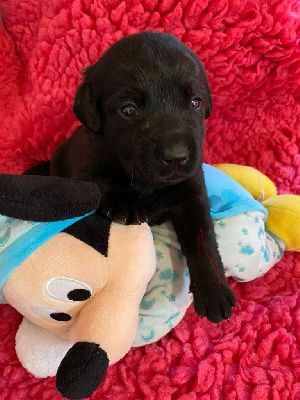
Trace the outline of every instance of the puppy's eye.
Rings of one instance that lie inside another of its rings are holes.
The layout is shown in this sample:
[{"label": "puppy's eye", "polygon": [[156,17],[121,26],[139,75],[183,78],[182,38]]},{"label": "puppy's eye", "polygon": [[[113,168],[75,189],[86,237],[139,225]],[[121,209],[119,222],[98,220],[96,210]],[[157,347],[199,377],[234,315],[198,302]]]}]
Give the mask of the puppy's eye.
[{"label": "puppy's eye", "polygon": [[200,109],[201,105],[201,99],[197,98],[194,99],[193,98],[190,104],[190,107],[195,110],[196,110]]},{"label": "puppy's eye", "polygon": [[138,115],[139,113],[137,109],[131,104],[128,104],[120,109],[121,112],[124,116],[129,117],[133,117]]}]

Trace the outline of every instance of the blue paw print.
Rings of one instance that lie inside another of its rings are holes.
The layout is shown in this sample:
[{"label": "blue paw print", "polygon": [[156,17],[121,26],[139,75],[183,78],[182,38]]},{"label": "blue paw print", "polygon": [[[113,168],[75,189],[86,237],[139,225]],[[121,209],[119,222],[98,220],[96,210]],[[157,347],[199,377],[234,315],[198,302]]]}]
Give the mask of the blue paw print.
[{"label": "blue paw print", "polygon": [[263,237],[265,237],[265,232],[263,228],[260,228],[258,234],[259,239],[261,239],[261,235]]},{"label": "blue paw print", "polygon": [[173,301],[175,301],[175,297],[176,298],[173,294],[169,294],[171,295],[167,296],[170,302]]},{"label": "blue paw print", "polygon": [[240,231],[244,234],[242,235],[248,235],[248,230],[245,228],[244,228]]},{"label": "blue paw print", "polygon": [[178,280],[179,276],[178,274],[171,269],[167,268],[169,269],[166,269],[160,273],[160,279],[163,280],[171,280],[175,281]]},{"label": "blue paw print", "polygon": [[226,223],[222,220],[221,220],[217,222],[217,224],[221,229],[222,227],[222,229],[226,227]]},{"label": "blue paw print", "polygon": [[[249,245],[242,246],[240,250],[240,253],[245,255],[249,255],[249,256],[253,254],[254,252],[254,250],[252,246],[248,244]],[[240,245],[240,242],[239,243]]]},{"label": "blue paw print", "polygon": [[163,257],[163,253],[159,251],[156,251],[156,255],[157,259],[162,259]]}]

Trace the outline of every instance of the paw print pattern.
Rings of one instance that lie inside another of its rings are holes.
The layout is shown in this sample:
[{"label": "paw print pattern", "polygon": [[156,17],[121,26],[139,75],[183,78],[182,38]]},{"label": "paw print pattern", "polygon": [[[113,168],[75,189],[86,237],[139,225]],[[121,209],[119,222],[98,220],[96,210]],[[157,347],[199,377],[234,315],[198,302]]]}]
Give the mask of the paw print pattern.
[{"label": "paw print pattern", "polygon": [[260,228],[258,234],[259,240],[262,240],[262,238],[265,238],[265,232],[263,228]]},{"label": "paw print pattern", "polygon": [[176,297],[172,294],[171,294],[167,296],[170,302],[171,302],[175,301]]},{"label": "paw print pattern", "polygon": [[160,279],[163,280],[168,280],[177,281],[179,278],[178,274],[176,272],[169,268],[166,269],[160,273]]},{"label": "paw print pattern", "polygon": [[163,253],[160,251],[156,251],[156,258],[159,260],[163,258]]},{"label": "paw print pattern", "polygon": [[223,229],[226,228],[226,222],[225,224],[224,220],[219,220],[217,223],[218,226]]},{"label": "paw print pattern", "polygon": [[250,256],[254,254],[254,250],[252,246],[249,244],[243,245],[243,247],[241,242],[239,242],[238,245],[241,246],[240,251],[241,254],[245,255]]}]

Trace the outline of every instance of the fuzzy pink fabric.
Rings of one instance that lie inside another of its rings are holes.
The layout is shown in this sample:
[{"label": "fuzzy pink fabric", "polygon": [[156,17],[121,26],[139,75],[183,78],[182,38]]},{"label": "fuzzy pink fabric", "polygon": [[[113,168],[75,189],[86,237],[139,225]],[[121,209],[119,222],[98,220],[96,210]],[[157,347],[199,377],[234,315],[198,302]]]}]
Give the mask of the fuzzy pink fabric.
[{"label": "fuzzy pink fabric", "polygon": [[[72,102],[82,69],[94,62],[115,41],[125,35],[144,30],[158,30],[173,33],[199,54],[206,67],[214,98],[214,110],[207,124],[206,161],[239,163],[256,167],[273,179],[281,192],[300,194],[300,131],[299,127],[300,63],[300,2],[296,0],[147,0],[141,1],[99,0],[95,1],[65,0],[0,0],[0,13],[2,17],[0,28],[0,172],[18,173],[41,160],[48,160],[56,146],[70,135],[79,124],[72,112]],[[295,253],[286,253],[281,262],[262,278],[249,283],[230,282],[238,298],[239,308],[228,323],[224,321],[219,328],[204,319],[200,320],[191,307],[182,322],[169,334],[156,344],[132,350],[124,359],[110,368],[104,381],[91,399],[140,400],[219,400],[295,400],[300,399],[300,256]],[[34,378],[21,367],[14,350],[14,337],[22,317],[8,305],[0,307],[0,400],[62,399],[56,391],[53,377],[43,380]]]}]

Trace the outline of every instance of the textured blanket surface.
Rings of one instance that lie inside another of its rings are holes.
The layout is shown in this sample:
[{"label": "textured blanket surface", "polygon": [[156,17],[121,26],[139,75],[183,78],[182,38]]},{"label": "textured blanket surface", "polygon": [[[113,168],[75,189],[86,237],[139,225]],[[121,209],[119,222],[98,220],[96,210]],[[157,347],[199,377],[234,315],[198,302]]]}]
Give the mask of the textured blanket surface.
[{"label": "textured blanket surface", "polygon": [[[94,62],[115,41],[125,35],[144,30],[155,30],[173,33],[180,38],[198,54],[205,64],[213,92],[214,110],[207,124],[206,163],[228,162],[254,166],[273,179],[281,193],[300,194],[300,105],[300,2],[296,0],[146,0],[142,1],[98,0],[93,1],[67,0],[0,0],[0,172],[20,173],[41,160],[48,160],[56,146],[68,137],[79,124],[72,111],[72,102],[82,69]],[[131,350],[125,358],[110,368],[101,386],[92,399],[135,400],[141,399],[154,400],[219,400],[295,400],[300,399],[300,256],[295,253],[286,253],[281,261],[264,277],[249,283],[230,282],[238,298],[239,309],[235,310],[229,324],[225,320],[219,328],[204,319],[200,320],[191,307],[182,322],[157,344]],[[14,337],[22,317],[8,305],[0,307],[0,400],[62,399],[55,389],[54,378],[36,379],[23,369],[17,359],[14,348]]]}]

